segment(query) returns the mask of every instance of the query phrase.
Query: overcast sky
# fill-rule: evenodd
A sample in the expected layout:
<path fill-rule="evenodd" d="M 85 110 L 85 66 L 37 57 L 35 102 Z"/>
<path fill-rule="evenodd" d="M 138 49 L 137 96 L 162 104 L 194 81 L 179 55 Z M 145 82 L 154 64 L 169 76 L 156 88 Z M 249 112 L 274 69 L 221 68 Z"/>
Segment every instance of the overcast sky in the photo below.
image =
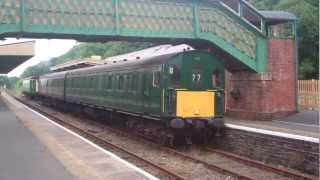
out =
<path fill-rule="evenodd" d="M 54 40 L 40 39 L 37 40 L 33 39 L 19 39 L 19 40 L 12 38 L 8 38 L 5 40 L 0 40 L 0 44 L 4 44 L 20 42 L 35 40 L 36 41 L 35 48 L 35 56 L 19 66 L 13 70 L 7 75 L 11 77 L 14 76 L 20 76 L 27 67 L 32 66 L 39 63 L 39 62 L 44 61 L 50 60 L 51 58 L 59 56 L 64 54 L 72 48 L 77 42 L 74 40 L 60 40 L 52 39 Z"/>

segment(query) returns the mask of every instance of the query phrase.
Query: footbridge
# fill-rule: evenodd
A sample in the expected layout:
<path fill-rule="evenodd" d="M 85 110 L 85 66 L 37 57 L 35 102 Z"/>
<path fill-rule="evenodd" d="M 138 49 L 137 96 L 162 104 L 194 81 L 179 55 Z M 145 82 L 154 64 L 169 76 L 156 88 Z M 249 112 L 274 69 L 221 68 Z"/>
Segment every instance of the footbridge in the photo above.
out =
<path fill-rule="evenodd" d="M 188 42 L 192 45 L 207 44 L 218 52 L 228 56 L 231 63 L 256 72 L 264 72 L 266 67 L 266 22 L 263 16 L 253 7 L 244 0 L 0 0 L 0 38 L 12 37 L 23 38 L 61 38 L 76 39 L 82 41 L 130 40 L 163 41 Z"/>

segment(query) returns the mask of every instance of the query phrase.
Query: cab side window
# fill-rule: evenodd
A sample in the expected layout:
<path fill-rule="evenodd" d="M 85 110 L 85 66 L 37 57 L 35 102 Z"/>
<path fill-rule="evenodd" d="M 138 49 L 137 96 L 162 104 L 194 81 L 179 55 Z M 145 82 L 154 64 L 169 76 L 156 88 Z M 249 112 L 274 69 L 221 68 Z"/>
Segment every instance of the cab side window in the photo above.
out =
<path fill-rule="evenodd" d="M 178 66 L 174 65 L 173 65 L 169 67 L 169 71 L 171 84 L 175 85 L 179 85 L 180 79 L 180 68 Z"/>

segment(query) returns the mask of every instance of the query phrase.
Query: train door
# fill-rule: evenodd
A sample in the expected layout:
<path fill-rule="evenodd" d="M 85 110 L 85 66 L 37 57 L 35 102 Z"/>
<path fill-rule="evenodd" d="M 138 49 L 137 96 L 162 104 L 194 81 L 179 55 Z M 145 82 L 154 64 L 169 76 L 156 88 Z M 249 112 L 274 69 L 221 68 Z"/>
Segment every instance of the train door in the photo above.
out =
<path fill-rule="evenodd" d="M 152 73 L 150 78 L 151 78 L 150 96 L 150 101 L 151 101 L 150 105 L 150 109 L 152 114 L 161 115 L 161 99 L 162 95 L 161 86 L 161 70 L 162 70 L 161 66 L 160 66 L 153 68 Z"/>
<path fill-rule="evenodd" d="M 142 87 L 143 104 L 144 111 L 142 112 L 150 113 L 151 107 L 150 108 L 151 104 L 150 93 L 151 80 L 151 76 L 152 76 L 150 72 L 149 71 L 145 71 L 144 73 L 143 71 L 143 76 L 142 80 L 143 86 L 142 84 L 143 89 Z"/>
<path fill-rule="evenodd" d="M 67 80 L 68 73 L 65 73 L 64 77 L 63 78 L 63 93 L 62 91 L 63 95 L 63 100 L 66 100 L 66 94 Z"/>

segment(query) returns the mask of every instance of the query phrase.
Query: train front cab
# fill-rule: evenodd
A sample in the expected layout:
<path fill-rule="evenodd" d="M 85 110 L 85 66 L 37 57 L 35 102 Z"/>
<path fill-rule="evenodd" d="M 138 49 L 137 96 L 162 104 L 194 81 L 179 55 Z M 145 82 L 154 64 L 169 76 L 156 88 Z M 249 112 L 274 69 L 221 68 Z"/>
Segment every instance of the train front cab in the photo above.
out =
<path fill-rule="evenodd" d="M 32 77 L 28 77 L 30 78 L 23 79 L 22 84 L 22 91 L 23 95 L 28 97 L 30 98 L 34 98 L 35 96 L 38 92 L 38 85 L 39 87 L 38 81 L 38 77 L 34 76 Z"/>
<path fill-rule="evenodd" d="M 172 113 L 175 117 L 170 122 L 170 126 L 175 129 L 193 129 L 202 131 L 204 129 L 220 129 L 223 125 L 224 102 L 223 101 L 224 97 L 223 93 L 224 77 L 224 65 L 215 57 L 207 53 L 191 52 L 187 52 L 182 57 L 170 62 L 168 68 L 169 82 L 167 104 Z"/>

